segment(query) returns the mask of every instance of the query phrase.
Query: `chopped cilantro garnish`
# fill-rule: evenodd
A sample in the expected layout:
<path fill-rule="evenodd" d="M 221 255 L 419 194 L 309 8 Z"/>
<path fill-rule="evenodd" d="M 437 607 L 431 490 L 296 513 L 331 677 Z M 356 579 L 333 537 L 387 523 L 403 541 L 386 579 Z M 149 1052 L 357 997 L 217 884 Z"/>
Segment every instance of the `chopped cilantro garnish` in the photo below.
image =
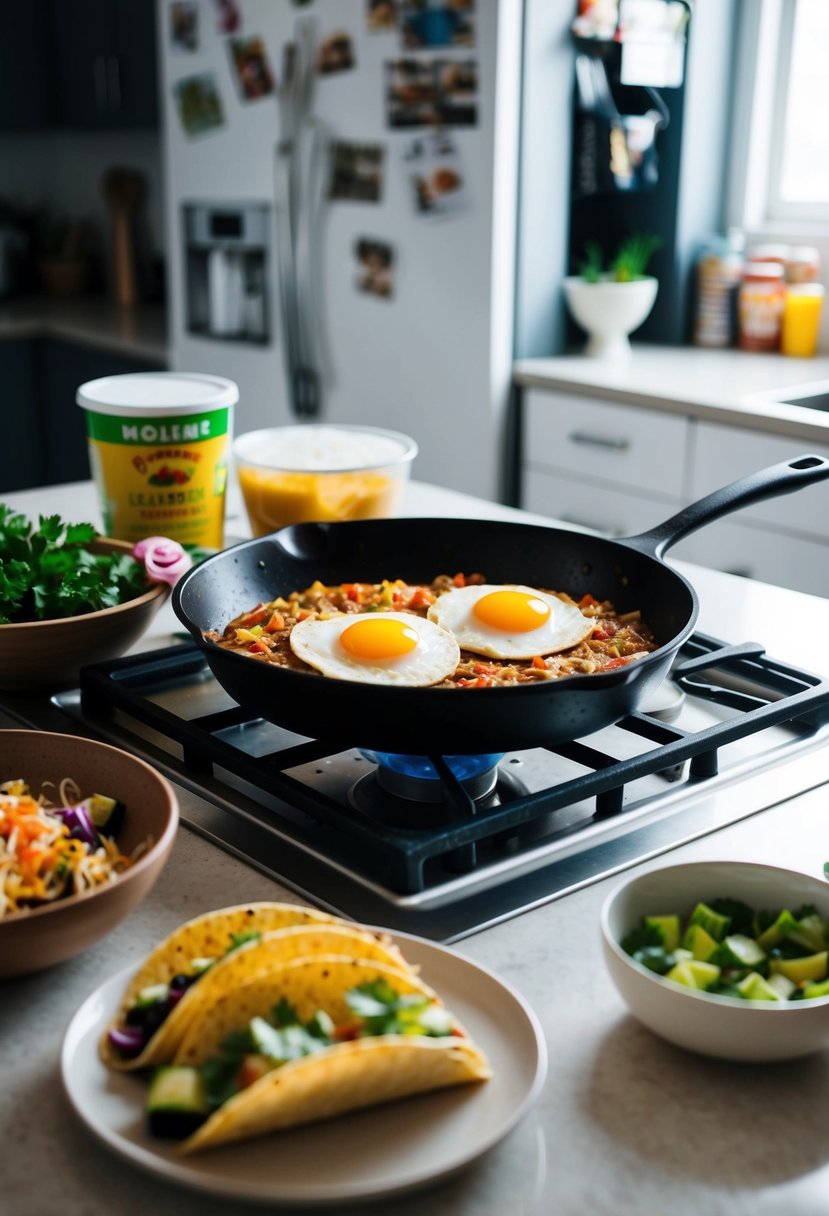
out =
<path fill-rule="evenodd" d="M 37 528 L 24 516 L 0 503 L 0 624 L 68 617 L 114 606 L 142 594 L 149 586 L 144 565 L 128 553 L 92 554 L 88 547 L 98 534 L 90 523 L 66 524 L 58 515 L 39 517 Z"/>

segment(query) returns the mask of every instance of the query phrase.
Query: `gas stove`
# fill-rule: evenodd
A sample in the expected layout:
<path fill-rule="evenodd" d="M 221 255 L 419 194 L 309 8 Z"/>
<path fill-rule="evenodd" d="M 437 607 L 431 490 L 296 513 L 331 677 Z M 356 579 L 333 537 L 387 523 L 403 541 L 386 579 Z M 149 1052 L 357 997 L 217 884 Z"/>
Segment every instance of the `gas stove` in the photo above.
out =
<path fill-rule="evenodd" d="M 62 722 L 140 754 L 196 796 L 183 800 L 182 820 L 192 829 L 321 906 L 345 916 L 450 942 L 829 781 L 829 681 L 771 659 L 758 644 L 731 646 L 697 633 L 683 647 L 655 702 L 598 733 L 569 744 L 479 757 L 411 757 L 381 754 L 360 748 L 359 726 L 334 746 L 292 734 L 246 712 L 219 687 L 195 644 L 178 645 L 83 669 L 80 688 L 55 694 L 45 715 L 35 701 L 16 703 L 17 716 L 33 725 L 60 730 Z"/>

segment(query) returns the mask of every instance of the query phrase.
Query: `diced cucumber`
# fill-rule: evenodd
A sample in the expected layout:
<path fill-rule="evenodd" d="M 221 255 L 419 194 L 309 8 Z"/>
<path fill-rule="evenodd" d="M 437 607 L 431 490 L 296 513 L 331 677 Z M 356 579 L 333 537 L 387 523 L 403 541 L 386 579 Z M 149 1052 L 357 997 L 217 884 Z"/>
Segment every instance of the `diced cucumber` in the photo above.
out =
<path fill-rule="evenodd" d="M 782 999 L 773 986 L 757 972 L 752 972 L 736 985 L 741 995 L 745 999 L 755 1001 L 778 1001 Z"/>
<path fill-rule="evenodd" d="M 171 1065 L 157 1069 L 151 1080 L 145 1105 L 145 1111 L 152 1134 L 163 1138 L 182 1139 L 196 1129 L 206 1118 L 208 1111 L 201 1075 L 196 1067 Z"/>
<path fill-rule="evenodd" d="M 125 811 L 125 806 L 116 799 L 109 796 L 95 793 L 84 800 L 82 804 L 87 811 L 95 827 L 106 834 L 111 835 L 118 830 Z"/>
<path fill-rule="evenodd" d="M 713 960 L 723 967 L 755 968 L 765 960 L 766 955 L 755 940 L 745 935 L 735 934 L 726 936 L 723 941 L 717 948 Z"/>
<path fill-rule="evenodd" d="M 158 984 L 149 985 L 141 989 L 138 993 L 135 1000 L 135 1007 L 141 1007 L 154 1004 L 167 999 L 169 993 L 169 986 L 163 982 Z"/>
<path fill-rule="evenodd" d="M 818 953 L 800 958 L 789 959 L 773 958 L 769 961 L 771 972 L 781 974 L 798 984 L 809 981 L 819 981 L 826 978 L 829 971 L 829 952 L 823 951 Z"/>
<path fill-rule="evenodd" d="M 797 985 L 791 980 L 779 973 L 775 973 L 770 975 L 767 982 L 774 990 L 782 1000 L 789 1000 L 797 989 Z"/>
<path fill-rule="evenodd" d="M 716 912 L 704 903 L 698 903 L 691 914 L 689 924 L 700 924 L 716 941 L 721 942 L 727 933 L 731 922 L 729 917 Z"/>
<path fill-rule="evenodd" d="M 644 925 L 655 928 L 661 934 L 663 945 L 667 952 L 673 952 L 680 944 L 680 916 L 673 915 L 649 916 L 644 916 Z"/>
<path fill-rule="evenodd" d="M 829 979 L 817 983 L 807 984 L 803 990 L 803 998 L 810 999 L 829 996 Z M 792 985 L 793 990 L 796 985 Z"/>
<path fill-rule="evenodd" d="M 794 927 L 785 934 L 786 939 L 796 943 L 813 952 L 821 951 L 826 947 L 827 941 L 824 922 L 817 914 L 811 914 L 796 922 Z"/>
<path fill-rule="evenodd" d="M 708 961 L 718 946 L 717 942 L 705 929 L 700 923 L 689 926 L 683 941 L 683 947 L 690 950 L 694 958 L 703 961 Z"/>
<path fill-rule="evenodd" d="M 720 968 L 713 964 L 698 960 L 691 959 L 679 962 L 666 974 L 665 978 L 681 985 L 699 990 L 705 990 L 720 977 Z"/>
<path fill-rule="evenodd" d="M 797 926 L 797 922 L 789 910 L 783 909 L 779 914 L 776 920 L 762 933 L 757 938 L 759 946 L 768 953 L 774 946 L 779 944 L 788 933 Z"/>

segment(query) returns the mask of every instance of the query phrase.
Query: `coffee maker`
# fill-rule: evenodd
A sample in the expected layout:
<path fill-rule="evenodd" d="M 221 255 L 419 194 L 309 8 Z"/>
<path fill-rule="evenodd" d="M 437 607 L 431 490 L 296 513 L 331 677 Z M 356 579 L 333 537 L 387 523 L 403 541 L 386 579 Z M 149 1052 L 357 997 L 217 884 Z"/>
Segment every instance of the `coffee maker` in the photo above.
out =
<path fill-rule="evenodd" d="M 271 312 L 268 295 L 270 252 L 271 209 L 267 204 L 255 203 L 229 204 L 189 203 L 183 206 L 183 224 L 185 236 L 185 293 L 188 331 L 205 337 L 263 344 L 270 342 Z"/>

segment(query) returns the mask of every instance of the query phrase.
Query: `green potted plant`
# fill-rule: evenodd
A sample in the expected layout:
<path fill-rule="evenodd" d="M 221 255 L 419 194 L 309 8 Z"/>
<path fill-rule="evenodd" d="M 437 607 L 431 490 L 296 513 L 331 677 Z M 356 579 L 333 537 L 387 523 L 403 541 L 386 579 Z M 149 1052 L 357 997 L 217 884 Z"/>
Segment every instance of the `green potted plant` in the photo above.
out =
<path fill-rule="evenodd" d="M 565 299 L 573 317 L 589 336 L 584 352 L 591 357 L 614 358 L 629 356 L 631 349 L 628 335 L 641 325 L 650 313 L 657 295 L 658 279 L 645 273 L 651 257 L 661 243 L 658 237 L 642 234 L 634 234 L 624 240 L 605 270 L 603 249 L 594 240 L 587 244 L 580 274 L 564 278 Z"/>

